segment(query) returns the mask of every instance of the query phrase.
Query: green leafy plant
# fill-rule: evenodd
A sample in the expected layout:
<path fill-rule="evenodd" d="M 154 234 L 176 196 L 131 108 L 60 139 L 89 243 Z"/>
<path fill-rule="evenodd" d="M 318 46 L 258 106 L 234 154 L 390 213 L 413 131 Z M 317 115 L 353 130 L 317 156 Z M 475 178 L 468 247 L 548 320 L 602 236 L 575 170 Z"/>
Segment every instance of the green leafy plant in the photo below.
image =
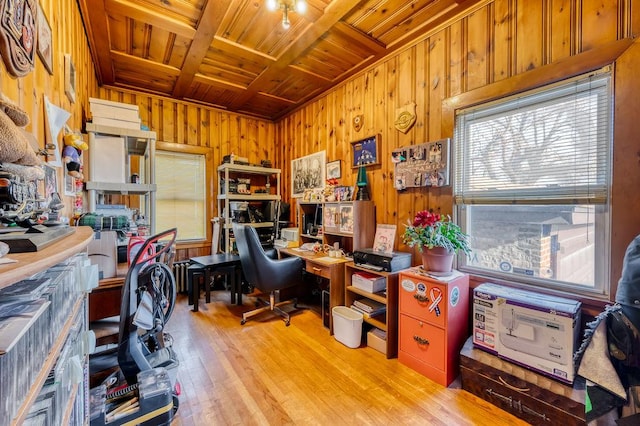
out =
<path fill-rule="evenodd" d="M 417 213 L 413 221 L 408 223 L 402 237 L 404 243 L 411 247 L 417 246 L 421 252 L 426 248 L 431 249 L 435 247 L 442 247 L 454 253 L 461 249 L 466 254 L 470 254 L 471 250 L 469 243 L 469 236 L 463 232 L 459 226 L 452 221 L 449 215 L 443 216 L 425 210 Z"/>

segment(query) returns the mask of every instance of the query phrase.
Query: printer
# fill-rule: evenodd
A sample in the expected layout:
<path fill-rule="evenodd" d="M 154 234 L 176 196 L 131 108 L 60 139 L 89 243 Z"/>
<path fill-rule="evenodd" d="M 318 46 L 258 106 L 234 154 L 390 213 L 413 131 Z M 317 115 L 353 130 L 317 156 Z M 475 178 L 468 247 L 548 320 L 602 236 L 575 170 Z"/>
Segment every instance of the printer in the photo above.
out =
<path fill-rule="evenodd" d="M 354 251 L 353 256 L 353 260 L 356 265 L 376 271 L 394 272 L 411 267 L 412 253 L 402 252 L 395 252 L 387 253 L 373 250 L 372 248 L 365 248 Z"/>

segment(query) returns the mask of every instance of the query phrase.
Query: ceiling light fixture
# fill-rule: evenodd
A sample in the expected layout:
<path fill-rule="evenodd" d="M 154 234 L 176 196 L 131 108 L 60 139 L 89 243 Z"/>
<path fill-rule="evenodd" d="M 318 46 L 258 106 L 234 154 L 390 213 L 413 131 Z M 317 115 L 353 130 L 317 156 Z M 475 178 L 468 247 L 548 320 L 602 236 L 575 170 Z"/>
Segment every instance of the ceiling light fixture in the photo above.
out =
<path fill-rule="evenodd" d="M 274 11 L 282 8 L 283 14 L 282 21 L 282 25 L 285 30 L 290 28 L 290 22 L 288 16 L 289 11 L 294 11 L 300 14 L 305 14 L 307 7 L 306 0 L 266 0 L 266 5 L 269 10 Z"/>

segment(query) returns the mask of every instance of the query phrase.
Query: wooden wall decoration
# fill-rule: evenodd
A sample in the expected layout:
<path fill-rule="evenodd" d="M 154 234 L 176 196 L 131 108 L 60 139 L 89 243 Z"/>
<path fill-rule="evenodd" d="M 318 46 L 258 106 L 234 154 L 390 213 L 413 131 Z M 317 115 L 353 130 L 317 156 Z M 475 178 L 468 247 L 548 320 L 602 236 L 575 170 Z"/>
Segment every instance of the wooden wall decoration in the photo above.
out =
<path fill-rule="evenodd" d="M 412 102 L 401 107 L 396 109 L 396 119 L 394 123 L 396 129 L 406 134 L 413 126 L 415 123 L 417 118 L 416 111 L 416 106 L 417 106 L 415 102 Z"/>
<path fill-rule="evenodd" d="M 440 140 L 403 148 L 394 149 L 392 152 L 392 161 L 395 165 L 395 186 L 397 190 L 403 190 L 412 187 L 440 187 L 449 185 L 449 165 L 450 161 L 449 144 L 450 140 L 448 138 Z"/>
<path fill-rule="evenodd" d="M 15 77 L 21 77 L 26 75 L 33 69 L 35 56 L 37 37 L 37 31 L 36 22 L 38 10 L 36 0 L 15 0 L 13 1 L 3 1 L 0 13 L 1 24 L 0 27 L 0 49 L 7 71 Z"/>

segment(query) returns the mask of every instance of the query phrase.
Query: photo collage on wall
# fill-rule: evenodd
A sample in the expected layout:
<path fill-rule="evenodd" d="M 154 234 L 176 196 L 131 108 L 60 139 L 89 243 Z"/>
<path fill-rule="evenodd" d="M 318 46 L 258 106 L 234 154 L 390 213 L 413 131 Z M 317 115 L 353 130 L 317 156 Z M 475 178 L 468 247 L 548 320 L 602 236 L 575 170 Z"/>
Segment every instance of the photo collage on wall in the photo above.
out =
<path fill-rule="evenodd" d="M 394 149 L 392 152 L 392 161 L 395 166 L 395 180 L 394 185 L 397 190 L 403 190 L 408 188 L 421 187 L 440 187 L 449 185 L 449 138 L 436 141 Z"/>

